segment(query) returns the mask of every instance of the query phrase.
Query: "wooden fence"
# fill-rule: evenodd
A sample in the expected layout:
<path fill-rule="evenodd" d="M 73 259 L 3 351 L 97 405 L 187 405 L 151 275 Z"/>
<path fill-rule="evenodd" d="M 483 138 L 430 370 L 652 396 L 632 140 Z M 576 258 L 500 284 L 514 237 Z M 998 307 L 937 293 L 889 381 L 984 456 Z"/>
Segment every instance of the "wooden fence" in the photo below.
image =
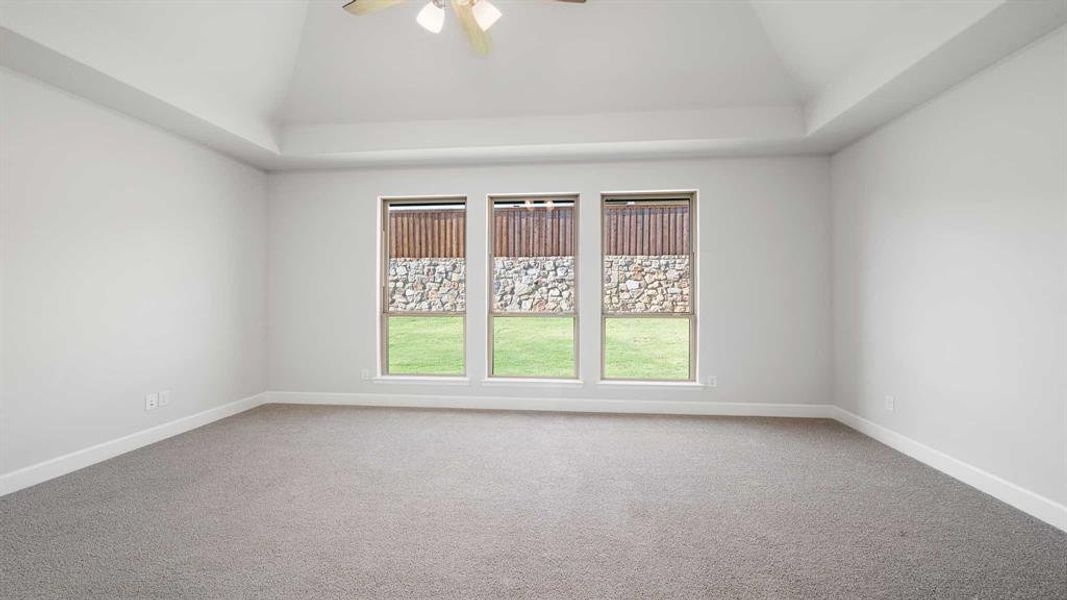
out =
<path fill-rule="evenodd" d="M 573 207 L 567 206 L 551 209 L 528 209 L 524 207 L 495 208 L 494 212 L 493 257 L 574 256 L 574 228 Z"/>
<path fill-rule="evenodd" d="M 684 255 L 690 253 L 690 218 L 688 206 L 609 206 L 604 210 L 603 245 L 605 255 Z M 494 210 L 493 256 L 504 257 L 569 256 L 574 254 L 574 215 L 572 207 L 558 207 L 552 210 L 509 207 Z M 465 212 L 455 210 L 427 210 L 423 211 L 398 211 L 389 213 L 389 256 L 395 258 L 463 258 L 465 250 Z"/>
<path fill-rule="evenodd" d="M 608 206 L 604 212 L 603 235 L 604 255 L 685 255 L 690 253 L 690 214 L 687 206 Z"/>
<path fill-rule="evenodd" d="M 389 233 L 388 237 L 389 253 L 390 258 L 463 258 L 465 254 L 465 210 L 414 210 L 412 211 L 389 211 Z"/>

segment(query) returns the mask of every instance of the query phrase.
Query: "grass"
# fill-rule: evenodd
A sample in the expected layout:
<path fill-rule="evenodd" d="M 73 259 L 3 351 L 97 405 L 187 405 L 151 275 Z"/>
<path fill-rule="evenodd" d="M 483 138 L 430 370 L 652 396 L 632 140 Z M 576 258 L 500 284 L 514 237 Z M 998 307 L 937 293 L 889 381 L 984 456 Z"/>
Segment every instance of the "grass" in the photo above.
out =
<path fill-rule="evenodd" d="M 687 379 L 689 368 L 689 322 L 685 319 L 651 318 L 610 318 L 606 320 L 605 343 L 605 377 L 621 379 Z M 574 378 L 573 317 L 494 317 L 494 372 L 497 376 Z M 464 373 L 464 319 L 460 317 L 390 317 L 388 329 L 389 374 L 460 375 Z"/>
<path fill-rule="evenodd" d="M 388 374 L 439 375 L 462 375 L 464 371 L 464 317 L 440 316 L 422 316 L 418 317 L 388 317 Z"/>
<path fill-rule="evenodd" d="M 574 333 L 573 317 L 494 317 L 493 322 L 494 367 L 493 372 L 495 376 L 575 378 Z"/>
<path fill-rule="evenodd" d="M 607 318 L 606 322 L 605 339 L 605 377 L 623 379 L 643 379 L 686 380 L 689 376 L 689 321 L 685 319 L 659 318 Z"/>

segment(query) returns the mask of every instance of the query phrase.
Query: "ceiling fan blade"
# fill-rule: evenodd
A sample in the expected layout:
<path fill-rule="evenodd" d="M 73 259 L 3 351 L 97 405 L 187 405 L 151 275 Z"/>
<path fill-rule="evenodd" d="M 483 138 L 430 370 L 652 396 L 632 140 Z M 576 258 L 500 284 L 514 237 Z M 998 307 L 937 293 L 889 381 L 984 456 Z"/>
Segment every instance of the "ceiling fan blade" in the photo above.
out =
<path fill-rule="evenodd" d="M 404 2 L 406 0 L 352 0 L 343 6 L 344 10 L 352 14 L 359 15 L 368 14 L 382 10 Z"/>
<path fill-rule="evenodd" d="M 491 48 L 491 39 L 488 33 L 483 30 L 478 24 L 474 16 L 472 5 L 468 0 L 452 0 L 451 2 L 453 9 L 465 32 L 472 49 L 478 54 L 484 55 L 488 54 Z"/>

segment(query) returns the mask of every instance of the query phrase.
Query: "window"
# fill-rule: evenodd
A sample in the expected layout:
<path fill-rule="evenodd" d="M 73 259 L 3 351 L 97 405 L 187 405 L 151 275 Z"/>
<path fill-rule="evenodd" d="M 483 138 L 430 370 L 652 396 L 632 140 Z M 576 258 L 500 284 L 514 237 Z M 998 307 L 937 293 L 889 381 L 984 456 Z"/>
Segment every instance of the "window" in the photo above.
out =
<path fill-rule="evenodd" d="M 465 374 L 466 288 L 466 206 L 464 198 L 428 199 L 387 199 L 383 201 L 381 353 L 383 374 L 453 376 Z"/>
<path fill-rule="evenodd" d="M 576 196 L 490 197 L 491 220 L 489 249 L 492 277 L 489 301 L 489 373 L 491 377 L 547 378 L 577 378 L 577 283 L 575 253 L 577 229 Z"/>
<path fill-rule="evenodd" d="M 602 296 L 602 378 L 618 380 L 695 381 L 695 337 L 696 327 L 694 274 L 696 270 L 693 236 L 693 194 L 624 194 L 603 196 L 602 227 L 603 251 Z"/>

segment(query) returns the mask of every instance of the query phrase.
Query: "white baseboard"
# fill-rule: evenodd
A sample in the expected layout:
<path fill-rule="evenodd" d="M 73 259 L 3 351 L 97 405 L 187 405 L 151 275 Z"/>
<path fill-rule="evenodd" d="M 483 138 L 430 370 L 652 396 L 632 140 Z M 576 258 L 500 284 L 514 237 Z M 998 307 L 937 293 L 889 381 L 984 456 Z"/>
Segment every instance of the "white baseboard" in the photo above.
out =
<path fill-rule="evenodd" d="M 575 412 L 603 412 L 626 413 L 799 417 L 830 418 L 832 406 L 826 405 L 720 403 L 701 401 L 659 401 L 492 397 L 342 393 L 264 392 L 258 394 L 51 459 L 0 476 L 0 496 L 8 494 L 69 473 L 267 403 L 451 408 Z"/>
<path fill-rule="evenodd" d="M 1067 507 L 944 453 L 838 407 L 830 405 L 743 403 L 727 403 L 702 400 L 675 401 L 460 396 L 372 393 L 328 393 L 272 391 L 266 393 L 269 403 L 475 409 L 571 412 L 748 416 L 815 418 L 831 418 L 880 442 L 1058 528 L 1067 531 Z"/>
<path fill-rule="evenodd" d="M 0 476 L 0 496 L 52 479 L 179 434 L 183 433 L 221 419 L 246 411 L 265 403 L 267 396 L 265 392 L 251 396 L 112 440 L 98 444 L 8 473 Z"/>
<path fill-rule="evenodd" d="M 0 496 L 37 484 L 267 403 L 507 410 L 565 412 L 817 418 L 831 418 L 901 452 L 1062 530 L 1067 531 L 1067 507 L 841 408 L 824 404 L 725 403 L 702 400 L 680 401 L 464 396 L 369 393 L 333 393 L 268 391 L 33 465 L 0 476 Z"/>
<path fill-rule="evenodd" d="M 972 465 L 841 408 L 834 406 L 831 413 L 834 419 L 908 456 L 917 460 L 1062 530 L 1067 531 L 1067 507 Z"/>
<path fill-rule="evenodd" d="M 553 397 L 450 396 L 430 394 L 348 393 L 332 393 L 272 391 L 266 393 L 270 403 L 402 407 L 567 412 L 731 416 L 798 417 L 807 418 L 832 418 L 832 405 L 747 403 L 727 403 L 702 400 L 673 401 L 563 398 Z"/>

